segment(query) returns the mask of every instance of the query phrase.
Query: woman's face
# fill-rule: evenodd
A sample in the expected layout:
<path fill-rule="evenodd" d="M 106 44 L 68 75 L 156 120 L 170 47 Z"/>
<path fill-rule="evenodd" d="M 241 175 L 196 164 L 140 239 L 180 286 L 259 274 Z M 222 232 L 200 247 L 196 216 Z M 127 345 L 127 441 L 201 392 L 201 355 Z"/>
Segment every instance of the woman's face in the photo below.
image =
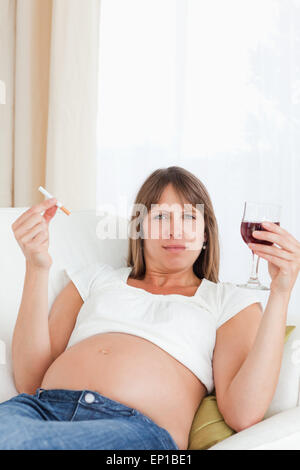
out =
<path fill-rule="evenodd" d="M 170 183 L 165 189 L 158 204 L 152 206 L 143 222 L 144 242 L 144 254 L 146 263 L 149 261 L 166 270 L 175 270 L 187 268 L 192 266 L 202 250 L 202 246 L 206 238 L 204 223 L 204 209 L 203 205 L 196 209 L 187 200 L 183 204 Z M 185 249 L 176 251 L 172 251 L 164 248 L 175 244 L 185 245 Z"/>

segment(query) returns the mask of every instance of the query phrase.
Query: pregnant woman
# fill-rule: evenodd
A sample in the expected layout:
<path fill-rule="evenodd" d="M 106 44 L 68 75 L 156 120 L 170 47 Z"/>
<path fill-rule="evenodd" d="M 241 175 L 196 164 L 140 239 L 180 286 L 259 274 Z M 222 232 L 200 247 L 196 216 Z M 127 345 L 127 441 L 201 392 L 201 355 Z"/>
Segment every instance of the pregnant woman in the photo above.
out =
<path fill-rule="evenodd" d="M 95 263 L 75 272 L 66 271 L 71 279 L 59 294 L 48 313 L 48 281 L 52 260 L 49 254 L 49 223 L 56 213 L 56 200 L 47 200 L 28 209 L 12 225 L 14 235 L 26 258 L 26 271 L 23 294 L 13 335 L 12 352 L 15 385 L 19 394 L 0 404 L 0 449 L 187 449 L 192 422 L 203 397 L 215 389 L 219 409 L 228 425 L 239 432 L 262 419 L 272 399 L 278 380 L 282 356 L 288 303 L 300 266 L 300 243 L 283 228 L 273 224 L 257 234 L 258 239 L 270 241 L 278 245 L 256 245 L 251 248 L 268 262 L 271 283 L 268 301 L 264 313 L 257 292 L 236 287 L 232 283 L 219 281 L 219 252 L 218 229 L 211 201 L 206 189 L 196 176 L 179 166 L 155 170 L 142 185 L 135 200 L 140 212 L 131 218 L 127 267 L 116 269 L 104 263 Z"/>

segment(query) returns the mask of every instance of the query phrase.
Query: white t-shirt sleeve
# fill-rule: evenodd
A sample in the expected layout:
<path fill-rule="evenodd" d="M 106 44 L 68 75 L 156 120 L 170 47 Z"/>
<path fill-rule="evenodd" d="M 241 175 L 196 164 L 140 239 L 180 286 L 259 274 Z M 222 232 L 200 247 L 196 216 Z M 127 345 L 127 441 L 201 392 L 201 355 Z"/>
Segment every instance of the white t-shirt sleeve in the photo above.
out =
<path fill-rule="evenodd" d="M 243 288 L 235 286 L 232 282 L 222 282 L 219 284 L 218 301 L 218 308 L 217 329 L 223 324 L 242 310 L 248 306 L 256 302 L 261 303 L 261 296 L 260 291 Z"/>
<path fill-rule="evenodd" d="M 66 268 L 65 272 L 67 276 L 74 284 L 83 300 L 85 302 L 92 290 L 94 282 L 105 278 L 105 274 L 113 269 L 111 266 L 104 263 L 94 262 L 96 263 L 89 264 L 83 267 L 78 269 Z"/>

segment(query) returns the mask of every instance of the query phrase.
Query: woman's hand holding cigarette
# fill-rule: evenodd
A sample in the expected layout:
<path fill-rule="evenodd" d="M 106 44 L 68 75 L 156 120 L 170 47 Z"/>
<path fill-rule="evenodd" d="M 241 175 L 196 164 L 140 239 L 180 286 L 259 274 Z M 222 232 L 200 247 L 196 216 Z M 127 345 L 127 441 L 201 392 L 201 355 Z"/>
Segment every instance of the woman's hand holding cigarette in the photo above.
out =
<path fill-rule="evenodd" d="M 58 199 L 54 198 L 44 200 L 42 203 L 34 205 L 20 216 L 16 220 L 12 225 L 14 235 L 19 245 L 25 256 L 27 262 L 31 266 L 41 269 L 49 269 L 52 264 L 52 259 L 48 252 L 49 244 L 49 223 L 56 213 L 57 208 L 56 204 Z M 40 214 L 45 211 L 43 215 Z"/>

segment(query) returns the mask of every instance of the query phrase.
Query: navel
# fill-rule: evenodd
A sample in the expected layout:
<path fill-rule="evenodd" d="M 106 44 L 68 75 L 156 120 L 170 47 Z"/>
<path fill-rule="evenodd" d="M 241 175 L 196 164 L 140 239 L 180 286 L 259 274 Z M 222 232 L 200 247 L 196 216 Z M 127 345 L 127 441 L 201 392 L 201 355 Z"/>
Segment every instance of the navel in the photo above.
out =
<path fill-rule="evenodd" d="M 106 349 L 100 349 L 99 352 L 101 352 L 103 354 L 109 354 L 110 350 Z"/>

